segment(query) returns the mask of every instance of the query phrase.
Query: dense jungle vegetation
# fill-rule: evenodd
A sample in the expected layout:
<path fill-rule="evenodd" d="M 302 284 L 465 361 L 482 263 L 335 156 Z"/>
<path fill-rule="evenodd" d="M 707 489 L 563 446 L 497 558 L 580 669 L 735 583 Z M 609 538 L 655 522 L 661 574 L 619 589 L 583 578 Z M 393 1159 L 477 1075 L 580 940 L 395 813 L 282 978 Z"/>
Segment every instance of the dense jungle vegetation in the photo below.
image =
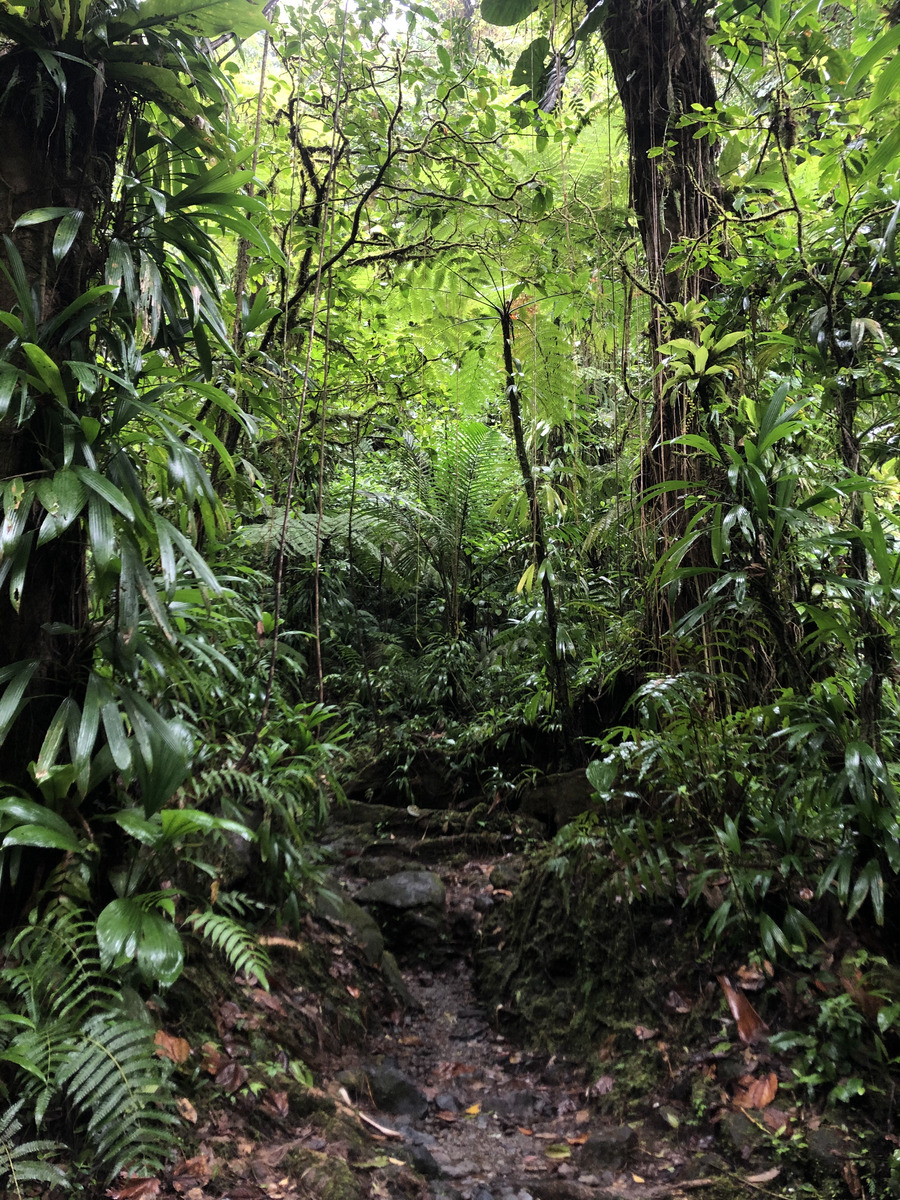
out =
<path fill-rule="evenodd" d="M 61 1182 L 63 1162 L 102 1180 L 164 1160 L 177 1133 L 173 1094 L 142 1000 L 173 985 L 199 945 L 266 984 L 261 926 L 298 927 L 317 885 L 319 829 L 351 779 L 404 805 L 477 796 L 512 806 L 522 781 L 587 768 L 595 805 L 556 836 L 555 871 L 595 855 L 633 904 L 665 894 L 707 908 L 707 942 L 806 964 L 852 926 L 856 992 L 876 1000 L 864 1013 L 845 990 L 821 998 L 797 1073 L 803 1089 L 848 1104 L 870 1087 L 846 1046 L 863 1044 L 888 1078 L 898 1055 L 898 705 L 895 655 L 900 627 L 900 269 L 900 11 L 873 5 L 771 0 L 482 0 L 266 3 L 248 0 L 7 0 L 0 7 L 0 588 L 0 924 L 0 1186 Z"/>

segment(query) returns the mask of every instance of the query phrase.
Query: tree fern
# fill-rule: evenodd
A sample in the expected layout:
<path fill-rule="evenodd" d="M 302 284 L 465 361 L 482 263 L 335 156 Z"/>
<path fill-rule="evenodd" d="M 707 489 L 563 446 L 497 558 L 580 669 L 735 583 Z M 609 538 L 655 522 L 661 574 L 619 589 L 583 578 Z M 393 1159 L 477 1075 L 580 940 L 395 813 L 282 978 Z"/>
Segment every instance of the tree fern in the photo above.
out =
<path fill-rule="evenodd" d="M 269 990 L 267 975 L 271 966 L 269 956 L 259 942 L 255 934 L 239 921 L 227 915 L 209 910 L 193 913 L 188 919 L 195 931 L 206 939 L 220 953 L 226 958 L 231 969 L 236 973 L 255 976 L 264 990 Z"/>

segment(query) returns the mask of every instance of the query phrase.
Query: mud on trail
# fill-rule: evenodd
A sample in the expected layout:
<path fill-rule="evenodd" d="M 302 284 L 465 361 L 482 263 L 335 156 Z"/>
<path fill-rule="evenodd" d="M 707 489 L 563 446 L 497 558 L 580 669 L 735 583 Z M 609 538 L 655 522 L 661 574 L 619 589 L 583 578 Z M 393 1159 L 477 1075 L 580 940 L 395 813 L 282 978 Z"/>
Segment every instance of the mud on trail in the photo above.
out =
<path fill-rule="evenodd" d="M 302 936 L 270 940 L 275 969 L 269 994 L 247 981 L 209 981 L 189 972 L 182 996 L 173 998 L 172 1017 L 187 1002 L 195 1016 L 174 1029 L 194 1051 L 176 1070 L 196 1110 L 193 1142 L 178 1165 L 145 1191 L 112 1188 L 107 1195 L 127 1200 L 156 1196 L 244 1200 L 576 1200 L 704 1196 L 714 1200 L 743 1196 L 875 1196 L 859 1186 L 859 1139 L 806 1114 L 802 1154 L 791 1152 L 798 1116 L 773 1104 L 780 1067 L 761 1046 L 741 1045 L 714 980 L 696 967 L 679 977 L 672 919 L 650 912 L 643 927 L 613 913 L 626 936 L 600 931 L 610 958 L 630 955 L 630 964 L 609 966 L 609 987 L 578 1005 L 579 955 L 562 898 L 532 871 L 540 829 L 525 817 L 503 813 L 401 810 L 355 802 L 341 812 L 325 839 L 332 870 Z M 569 1022 L 568 1055 L 535 1048 Z M 591 972 L 604 961 L 603 946 L 584 947 Z M 671 963 L 653 957 L 653 947 L 667 942 Z M 655 969 L 656 999 L 642 980 Z M 729 1101 L 729 1091 L 744 1086 L 742 1104 Z M 694 1042 L 678 1046 L 677 1035 L 690 1032 Z M 213 1013 L 216 1033 L 201 1032 Z"/>

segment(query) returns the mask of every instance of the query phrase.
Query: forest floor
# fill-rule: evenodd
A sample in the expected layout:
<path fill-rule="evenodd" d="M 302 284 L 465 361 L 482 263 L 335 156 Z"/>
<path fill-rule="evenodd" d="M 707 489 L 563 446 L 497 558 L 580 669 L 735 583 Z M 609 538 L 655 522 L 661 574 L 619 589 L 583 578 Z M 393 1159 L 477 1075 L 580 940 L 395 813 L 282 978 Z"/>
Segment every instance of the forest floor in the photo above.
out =
<path fill-rule="evenodd" d="M 195 970 L 162 1018 L 184 1097 L 180 1107 L 193 1128 L 180 1161 L 165 1176 L 111 1188 L 112 1199 L 254 1200 L 583 1200 L 806 1195 L 859 1197 L 891 1194 L 862 1188 L 859 1164 L 865 1143 L 814 1114 L 771 1122 L 763 1110 L 771 1099 L 757 1095 L 760 1109 L 730 1102 L 719 1087 L 720 1102 L 685 1118 L 685 1105 L 667 1103 L 666 1089 L 648 1087 L 644 1102 L 624 1107 L 609 1103 L 614 1084 L 631 1070 L 627 1060 L 604 1068 L 602 1055 L 558 1057 L 507 1035 L 475 991 L 476 951 L 514 890 L 536 830 L 516 817 L 473 821 L 471 814 L 395 810 L 355 803 L 326 838 L 332 867 L 319 908 L 299 938 L 273 936 L 271 991 L 246 980 L 205 979 Z M 705 1047 L 684 1047 L 699 1074 L 709 1076 L 712 1056 Z M 733 1053 L 746 1072 L 751 1050 L 738 1046 Z M 398 901 L 397 880 L 410 894 Z M 377 926 L 355 900 L 379 917 Z M 775 1079 L 765 1063 L 759 1078 Z"/>

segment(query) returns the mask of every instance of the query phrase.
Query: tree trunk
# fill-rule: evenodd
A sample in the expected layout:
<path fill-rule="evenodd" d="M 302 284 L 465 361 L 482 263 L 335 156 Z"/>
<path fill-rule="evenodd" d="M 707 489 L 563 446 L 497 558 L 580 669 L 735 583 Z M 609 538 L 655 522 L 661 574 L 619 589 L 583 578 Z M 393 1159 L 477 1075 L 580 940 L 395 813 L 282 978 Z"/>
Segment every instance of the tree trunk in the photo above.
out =
<path fill-rule="evenodd" d="M 699 475 L 699 459 L 677 451 L 671 440 L 697 430 L 697 398 L 678 388 L 665 389 L 659 347 L 673 336 L 690 336 L 690 329 L 672 328 L 672 305 L 702 300 L 715 280 L 710 273 L 670 262 L 670 253 L 676 242 L 706 242 L 716 208 L 715 146 L 705 137 L 695 138 L 697 121 L 679 122 L 694 112 L 695 105 L 711 109 L 717 98 L 709 61 L 704 4 L 678 0 L 605 0 L 607 11 L 600 28 L 624 111 L 630 154 L 630 200 L 637 217 L 653 294 L 649 332 L 654 370 L 652 419 L 641 466 L 640 488 L 643 493 L 659 483 L 676 481 L 695 482 Z M 676 490 L 660 493 L 645 508 L 656 544 L 651 550 L 655 558 L 682 535 L 686 522 L 683 498 Z M 695 600 L 688 596 L 672 611 L 661 594 L 650 620 L 657 645 L 680 614 Z M 661 147 L 663 152 L 652 158 L 647 153 Z"/>
<path fill-rule="evenodd" d="M 78 355 L 74 343 L 43 337 L 40 327 L 83 293 L 102 258 L 93 241 L 99 207 L 110 199 L 116 159 L 124 130 L 119 97 L 102 87 L 102 74 L 72 64 L 65 99 L 57 92 L 36 56 L 15 51 L 0 56 L 0 95 L 6 98 L 0 113 L 0 143 L 4 148 L 0 187 L 0 233 L 11 241 L 21 258 L 25 283 L 31 294 L 41 348 L 59 364 Z M 9 576 L 0 593 L 0 667 L 35 658 L 39 664 L 27 691 L 28 703 L 0 748 L 0 779 L 21 785 L 28 779 L 27 764 L 36 758 L 50 721 L 64 696 L 81 696 L 88 668 L 84 535 L 80 521 L 39 549 L 33 545 L 45 511 L 35 502 L 18 553 L 30 551 L 23 576 L 12 595 Z M 18 391 L 0 427 L 0 482 L 6 488 L 4 514 L 8 521 L 15 501 L 10 485 L 17 480 L 31 482 L 66 466 L 65 423 L 60 420 L 58 401 L 38 394 L 33 412 L 18 412 Z M 72 209 L 84 214 L 66 257 L 57 265 L 52 254 L 57 219 L 14 229 L 15 222 L 28 211 L 48 207 Z M 21 312 L 24 298 L 6 275 L 0 272 L 0 310 Z M 78 398 L 72 398 L 71 411 L 76 419 L 84 414 Z M 1 254 L 15 279 L 8 252 Z M 64 625 L 76 633 L 57 632 Z M 12 361 L 24 367 L 21 355 Z"/>

